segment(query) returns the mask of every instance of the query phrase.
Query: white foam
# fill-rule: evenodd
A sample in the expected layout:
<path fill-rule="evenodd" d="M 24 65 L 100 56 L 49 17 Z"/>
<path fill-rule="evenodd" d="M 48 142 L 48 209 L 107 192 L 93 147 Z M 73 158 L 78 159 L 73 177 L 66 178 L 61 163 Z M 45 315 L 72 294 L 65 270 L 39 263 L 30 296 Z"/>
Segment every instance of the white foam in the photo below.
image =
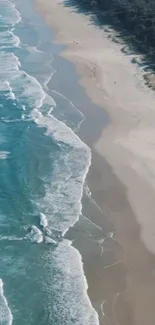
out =
<path fill-rule="evenodd" d="M 56 104 L 53 99 L 49 95 L 45 93 L 42 87 L 35 77 L 28 75 L 25 71 L 20 70 L 21 66 L 19 59 L 12 53 L 3 51 L 1 51 L 0 56 L 0 91 L 9 91 L 8 98 L 15 99 L 19 100 L 24 110 L 27 105 L 32 108 L 41 108 L 43 104 L 49 105 L 51 108 L 57 105 Z M 2 44 L 18 46 L 20 41 L 18 37 L 13 34 L 13 30 L 9 31 L 5 31 L 0 33 L 1 38 L 0 39 Z M 10 36 L 10 43 L 7 41 Z"/>
<path fill-rule="evenodd" d="M 7 151 L 0 151 L 0 160 L 4 160 L 7 159 L 10 153 Z"/>
<path fill-rule="evenodd" d="M 48 186 L 46 178 L 44 181 L 46 192 L 45 197 L 38 203 L 48 219 L 48 228 L 60 231 L 64 235 L 68 229 L 77 221 L 81 213 L 82 207 L 81 201 L 85 179 L 91 163 L 91 151 L 79 138 L 73 131 L 62 122 L 58 120 L 51 114 L 53 110 L 49 110 L 48 114 L 44 116 L 41 111 L 36 108 L 32 112 L 31 116 L 40 127 L 45 127 L 47 130 L 46 134 L 55 139 L 57 144 L 63 143 L 66 147 L 66 151 L 62 149 L 58 158 L 52 165 L 52 176 L 51 183 L 48 178 Z M 66 300 L 62 301 L 62 305 L 69 309 L 71 305 L 73 306 L 72 313 L 74 318 L 79 320 L 79 323 L 89 325 L 99 324 L 98 315 L 92 306 L 87 293 L 88 288 L 86 279 L 84 275 L 82 261 L 79 252 L 69 245 L 72 243 L 63 240 L 58 246 L 58 251 L 56 252 L 59 262 L 64 265 L 59 266 L 64 276 L 65 281 L 62 285 L 62 281 L 55 281 L 56 285 L 64 286 L 63 295 L 61 288 L 58 288 L 57 292 L 61 292 L 60 301 L 62 296 L 66 295 Z M 51 237 L 45 236 L 44 240 L 47 243 L 57 244 Z M 71 293 L 69 298 L 67 292 Z M 67 274 L 64 275 L 64 269 Z M 64 241 L 68 245 L 64 245 Z M 43 220 L 42 225 L 45 224 Z M 70 286 L 70 292 L 68 289 Z"/>
<path fill-rule="evenodd" d="M 17 237 L 13 235 L 9 236 L 0 236 L 0 241 L 6 241 L 4 240 L 9 241 L 20 241 L 24 239 L 23 237 Z"/>
<path fill-rule="evenodd" d="M 54 116 L 43 116 L 37 109 L 32 111 L 32 116 L 38 125 L 47 129 L 47 134 L 53 137 L 56 141 L 56 143 L 61 142 L 67 147 L 63 150 L 61 149 L 58 159 L 55 159 L 52 164 L 52 175 L 51 184 L 49 179 L 46 187 L 47 182 L 45 178 L 46 196 L 39 202 L 48 219 L 48 223 L 50 227 L 60 231 L 64 234 L 78 219 L 82 209 L 81 200 L 83 192 L 83 187 L 85 180 L 91 161 L 91 151 L 78 137 L 73 131 L 62 122 L 57 120 Z"/>
<path fill-rule="evenodd" d="M 30 232 L 24 237 L 24 239 L 29 240 L 33 243 L 39 243 L 43 242 L 43 235 L 40 229 L 39 229 L 34 225 L 32 225 L 31 228 Z"/>
<path fill-rule="evenodd" d="M 18 36 L 13 33 L 13 29 L 14 30 L 13 28 L 10 32 L 9 30 L 10 35 L 12 36 L 13 44 L 14 47 L 19 47 L 20 43 L 20 40 Z"/>
<path fill-rule="evenodd" d="M 0 12 L 4 13 L 0 16 L 0 24 L 2 24 L 4 26 L 9 26 L 9 25 L 13 26 L 21 21 L 21 17 L 20 14 L 13 3 L 11 1 L 7 0 L 1 0 L 0 3 Z"/>
<path fill-rule="evenodd" d="M 50 116 L 51 116 L 52 110 L 53 112 L 53 108 L 52 106 L 49 110 L 47 115 Z"/>
<path fill-rule="evenodd" d="M 46 228 L 48 224 L 47 217 L 42 213 L 40 213 L 40 225 L 45 228 L 45 226 Z"/>
<path fill-rule="evenodd" d="M 53 174 L 51 184 L 46 187 L 46 194 L 42 201 L 39 202 L 48 219 L 49 225 L 50 227 L 60 231 L 65 234 L 69 227 L 71 227 L 78 219 L 82 209 L 81 201 L 83 192 L 83 187 L 88 170 L 91 163 L 91 151 L 79 138 L 72 130 L 63 123 L 50 114 L 43 116 L 39 109 L 33 109 L 31 116 L 40 127 L 45 127 L 47 130 L 47 134 L 56 140 L 56 143 L 62 142 L 67 146 L 66 151 L 62 151 L 58 159 L 52 164 Z"/>
<path fill-rule="evenodd" d="M 52 63 L 54 59 L 53 55 L 48 55 L 50 54 L 39 50 L 35 47 L 27 47 L 27 50 L 28 48 L 30 54 L 27 58 L 26 61 L 30 63 L 33 67 L 33 70 L 36 66 L 36 71 L 38 76 L 39 74 L 39 81 L 41 81 L 41 83 L 44 89 L 47 91 L 47 85 L 53 76 L 55 72 L 55 71 L 52 66 Z M 51 96 L 48 96 L 48 100 L 51 100 Z"/>
<path fill-rule="evenodd" d="M 55 139 L 59 146 L 63 144 L 58 160 L 56 158 L 53 165 L 53 176 L 51 180 L 45 180 L 46 195 L 39 203 L 41 207 L 41 211 L 45 213 L 40 216 L 40 223 L 43 227 L 47 227 L 47 218 L 48 220 L 48 227 L 62 232 L 64 234 L 78 219 L 82 209 L 81 201 L 83 192 L 83 188 L 85 180 L 91 161 L 91 154 L 90 150 L 78 137 L 72 130 L 63 123 L 52 116 L 52 106 L 56 105 L 52 98 L 46 94 L 37 80 L 21 70 L 19 60 L 12 54 L 7 54 L 6 61 L 3 52 L 0 56 L 0 89 L 2 89 L 9 85 L 16 98 L 22 105 L 24 111 L 28 104 L 32 109 L 31 117 L 37 123 L 39 127 L 45 127 L 48 135 Z M 79 324 L 91 325 L 98 324 L 98 318 L 97 314 L 93 308 L 87 294 L 87 283 L 83 273 L 82 263 L 80 254 L 74 248 L 70 247 L 71 242 L 65 241 L 61 242 L 57 246 L 57 242 L 48 236 L 44 237 L 42 231 L 33 225 L 29 233 L 23 238 L 34 243 L 39 243 L 44 242 L 56 245 L 57 263 L 61 263 L 61 269 L 65 274 L 64 290 L 59 290 L 63 298 L 65 293 L 69 311 L 72 304 L 73 306 L 73 318 L 79 319 Z M 48 111 L 48 115 L 44 116 L 41 109 L 43 104 L 47 104 L 51 106 Z M 62 285 L 60 281 L 55 281 L 56 286 Z M 71 293 L 70 297 L 67 296 L 69 287 Z M 63 308 L 67 308 L 63 300 L 62 302 Z M 44 84 L 45 87 L 50 78 Z M 5 87 L 2 85 L 5 83 Z"/>
<path fill-rule="evenodd" d="M 19 47 L 20 41 L 20 39 L 15 35 L 14 34 L 12 31 L 8 30 L 4 31 L 1 31 L 0 34 L 0 45 L 1 49 L 16 47 Z"/>
<path fill-rule="evenodd" d="M 45 243 L 50 244 L 57 245 L 57 242 L 53 239 L 50 237 L 46 236 L 44 237 Z"/>
<path fill-rule="evenodd" d="M 4 83 L 9 86 L 8 87 L 9 92 L 7 96 L 9 99 L 15 100 L 16 98 L 14 93 L 13 92 L 9 82 L 8 81 Z"/>
<path fill-rule="evenodd" d="M 91 197 L 91 192 L 88 186 L 85 184 L 84 188 L 85 192 L 85 194 L 89 197 Z"/>
<path fill-rule="evenodd" d="M 45 93 L 39 82 L 33 77 L 29 75 L 25 72 L 21 70 L 19 71 L 18 69 L 18 73 L 12 77 L 10 77 L 10 83 L 14 93 L 16 97 L 20 102 L 22 105 L 23 110 L 27 105 L 33 109 L 34 108 L 41 108 L 43 104 L 43 103 L 47 103 L 51 105 L 55 106 L 55 103 L 52 98 L 49 98 L 49 96 L 45 94 Z"/>
<path fill-rule="evenodd" d="M 91 162 L 91 154 L 90 150 L 78 137 L 73 131 L 62 122 L 52 116 L 52 110 L 45 117 L 37 107 L 32 112 L 31 116 L 40 127 L 45 127 L 47 130 L 47 135 L 52 136 L 58 144 L 62 143 L 67 146 L 68 152 L 62 151 L 58 159 L 52 167 L 53 171 L 53 176 L 50 183 L 48 179 L 48 186 L 45 185 L 46 189 L 46 195 L 39 203 L 43 211 L 45 211 L 46 219 L 42 214 L 40 223 L 43 227 L 47 225 L 47 217 L 49 229 L 55 229 L 60 231 L 64 234 L 78 219 L 82 209 L 81 202 L 84 182 Z M 67 285 L 72 285 L 72 279 L 75 280 L 73 287 L 75 287 L 74 296 L 71 300 L 75 302 L 74 309 L 75 317 L 81 319 L 81 323 L 90 324 L 98 324 L 98 316 L 92 306 L 87 294 L 87 283 L 83 272 L 83 268 L 80 254 L 68 245 L 63 250 L 64 257 L 58 251 L 59 261 L 64 264 L 61 268 L 61 270 L 66 270 L 68 263 L 74 263 L 71 267 L 71 271 L 68 276 L 64 277 Z M 51 237 L 45 236 L 44 239 L 46 244 L 47 243 L 58 245 Z M 72 249 L 72 256 L 69 255 Z M 61 242 L 57 247 L 61 247 Z M 70 308 L 70 304 L 68 304 L 68 308 Z M 69 284 L 67 280 L 69 277 Z"/>
<path fill-rule="evenodd" d="M 9 90 L 8 85 L 10 85 L 11 80 L 19 75 L 19 71 L 20 63 L 18 59 L 13 53 L 9 53 L 1 52 L 0 55 L 0 91 L 7 91 Z"/>
<path fill-rule="evenodd" d="M 28 97 L 28 99 L 30 103 L 31 106 L 32 104 L 32 107 L 36 107 L 39 108 L 42 106 L 42 102 L 45 97 L 45 94 L 41 86 L 37 80 L 33 77 L 27 74 L 26 72 L 22 71 L 21 71 L 19 76 L 23 82 L 23 91 L 21 94 L 22 97 Z M 25 80 L 22 80 L 23 79 Z"/>
<path fill-rule="evenodd" d="M 73 131 L 70 127 L 66 126 L 66 124 L 64 122 L 60 121 L 53 116 L 52 115 L 44 116 L 41 113 L 41 112 L 36 109 L 34 109 L 31 114 L 32 118 L 34 118 L 36 123 L 40 126 L 43 127 L 43 126 L 46 127 L 47 131 L 47 135 L 49 135 L 53 137 L 56 141 L 65 143 L 66 144 L 67 144 L 73 148 L 80 149 L 84 150 L 86 154 L 90 155 L 90 150 L 87 145 L 83 143 L 80 139 Z"/>
<path fill-rule="evenodd" d="M 3 282 L 1 278 L 0 281 L 0 324 L 3 325 L 11 325 L 13 320 L 13 317 L 10 309 L 8 305 L 8 303 L 4 295 L 3 286 Z"/>
<path fill-rule="evenodd" d="M 58 315 L 57 314 L 58 322 L 63 324 L 64 322 L 68 325 L 72 323 L 78 324 L 93 325 L 98 325 L 99 321 L 97 313 L 93 308 L 91 303 L 87 294 L 88 285 L 83 271 L 83 265 L 82 261 L 81 256 L 77 250 L 71 246 L 71 242 L 67 240 L 62 240 L 56 248 L 51 252 L 47 250 L 45 258 L 49 261 L 49 280 L 48 284 L 49 298 L 50 300 L 51 293 L 56 292 L 57 294 L 57 300 L 52 302 L 53 306 L 53 310 L 56 308 Z M 54 274 L 55 278 L 53 282 L 53 264 L 57 272 Z M 52 322 L 52 313 L 49 307 L 49 318 Z M 59 316 L 60 310 L 61 312 Z M 68 316 L 66 319 L 66 315 Z"/>
<path fill-rule="evenodd" d="M 21 119 L 17 119 L 9 120 L 4 118 L 0 118 L 4 121 L 2 122 L 9 123 L 21 123 L 23 121 L 31 121 L 31 119 L 30 118 L 26 118 L 24 117 L 26 116 L 22 115 Z"/>
<path fill-rule="evenodd" d="M 15 100 L 16 99 L 14 94 L 11 90 L 7 97 L 10 99 Z"/>

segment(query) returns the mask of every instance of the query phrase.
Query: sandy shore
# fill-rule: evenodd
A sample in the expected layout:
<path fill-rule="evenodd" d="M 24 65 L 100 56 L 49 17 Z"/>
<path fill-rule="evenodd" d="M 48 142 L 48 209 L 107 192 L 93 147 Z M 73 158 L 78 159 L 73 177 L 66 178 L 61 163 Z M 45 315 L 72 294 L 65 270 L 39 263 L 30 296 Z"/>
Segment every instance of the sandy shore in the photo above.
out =
<path fill-rule="evenodd" d="M 155 325 L 155 310 L 154 306 L 155 296 L 155 213 L 155 201 L 154 197 L 155 183 L 155 131 L 154 127 L 155 119 L 155 92 L 145 86 L 142 73 L 136 65 L 130 63 L 134 55 L 127 56 L 121 50 L 121 45 L 113 42 L 108 38 L 108 33 L 92 24 L 89 17 L 75 12 L 73 7 L 64 7 L 62 0 L 36 0 L 38 9 L 44 16 L 48 25 L 52 27 L 58 42 L 68 45 L 62 56 L 74 63 L 80 76 L 80 84 L 84 86 L 87 93 L 94 103 L 105 109 L 111 118 L 111 123 L 103 131 L 99 138 L 88 144 L 92 146 L 93 154 L 92 165 L 88 177 L 88 184 L 96 201 L 104 211 L 108 211 L 114 227 L 116 244 L 120 243 L 122 251 L 116 253 L 122 256 L 115 261 L 121 261 L 109 268 L 105 268 L 104 259 L 100 259 L 100 270 L 97 275 L 96 267 L 92 261 L 91 266 L 92 272 L 88 272 L 89 293 L 95 307 L 95 301 L 103 302 L 105 316 L 101 319 L 101 323 L 108 325 L 118 324 L 123 325 Z M 84 130 L 80 134 L 84 138 Z M 102 216 L 98 217 L 102 224 Z M 98 127 L 96 122 L 93 129 Z M 90 134 L 94 132 L 90 129 Z"/>

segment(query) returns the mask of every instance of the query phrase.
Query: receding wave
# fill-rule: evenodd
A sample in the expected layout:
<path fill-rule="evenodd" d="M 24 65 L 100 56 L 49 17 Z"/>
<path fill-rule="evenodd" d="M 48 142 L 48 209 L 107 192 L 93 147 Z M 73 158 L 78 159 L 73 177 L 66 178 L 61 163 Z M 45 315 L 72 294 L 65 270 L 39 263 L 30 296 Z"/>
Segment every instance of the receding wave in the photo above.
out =
<path fill-rule="evenodd" d="M 0 324 L 3 325 L 11 325 L 12 323 L 13 318 L 12 315 L 10 308 L 9 308 L 7 300 L 5 296 L 4 297 L 3 282 L 1 278 L 0 280 Z"/>
<path fill-rule="evenodd" d="M 47 83 L 53 73 L 52 68 L 49 72 L 49 77 L 44 76 L 40 79 L 30 75 L 23 67 L 18 57 L 18 52 L 23 47 L 19 40 L 14 34 L 13 26 L 21 20 L 21 16 L 12 3 L 6 0 L 2 0 L 0 3 L 1 12 L 7 13 L 0 16 L 0 24 L 2 31 L 0 43 L 2 50 L 0 54 L 0 89 L 2 97 L 7 102 L 6 109 L 1 110 L 2 117 L 1 118 L 2 125 L 7 131 L 8 126 L 18 132 L 18 126 L 8 122 L 26 122 L 32 121 L 36 132 L 42 130 L 42 138 L 51 139 L 50 143 L 54 144 L 56 151 L 51 153 L 48 158 L 51 163 L 50 177 L 45 171 L 41 179 L 44 187 L 43 195 L 31 197 L 31 199 L 25 195 L 23 183 L 24 179 L 20 183 L 17 175 L 12 175 L 12 166 L 16 166 L 16 173 L 20 173 L 22 168 L 21 164 L 20 155 L 16 150 L 14 156 L 5 150 L 1 150 L 1 162 L 9 173 L 10 186 L 13 197 L 8 204 L 11 209 L 22 212 L 20 205 L 20 195 L 22 194 L 25 199 L 26 213 L 30 204 L 30 199 L 37 211 L 38 219 L 31 220 L 28 214 L 29 222 L 27 220 L 27 215 L 23 221 L 23 215 L 19 217 L 21 223 L 28 222 L 28 227 L 25 227 L 26 231 L 21 229 L 16 232 L 14 227 L 9 227 L 10 233 L 6 232 L 7 227 L 6 224 L 9 220 L 7 214 L 3 221 L 5 233 L 0 238 L 1 243 L 8 251 L 15 247 L 30 247 L 35 250 L 43 249 L 45 261 L 43 268 L 49 263 L 48 275 L 44 282 L 50 282 L 45 294 L 50 294 L 44 308 L 48 308 L 49 315 L 52 308 L 54 313 L 56 312 L 55 320 L 60 318 L 60 322 L 69 325 L 70 323 L 90 325 L 98 324 L 98 317 L 91 304 L 87 294 L 87 284 L 83 272 L 81 257 L 79 253 L 71 246 L 71 242 L 64 239 L 63 236 L 70 227 L 78 220 L 82 207 L 81 201 L 85 179 L 91 162 L 91 151 L 67 125 L 52 115 L 53 111 L 57 106 L 52 97 L 47 94 Z M 0 308 L 0 323 L 4 325 L 11 325 L 12 321 L 12 316 L 3 292 L 3 285 L 0 281 L 0 303 L 3 303 L 4 309 Z M 15 116 L 7 113 L 7 107 L 12 104 L 11 108 L 21 112 Z M 5 178 L 2 181 L 6 191 L 5 202 L 7 202 L 7 194 L 8 184 Z M 25 273 L 25 259 L 30 254 L 29 249 L 21 262 Z M 51 287 L 51 280 L 54 266 L 58 270 L 55 274 L 53 285 Z M 14 196 L 14 186 L 18 184 L 22 186 L 17 189 L 18 198 Z M 14 219 L 19 228 L 18 221 L 12 211 L 10 223 Z M 31 49 L 29 57 L 33 56 L 35 62 L 35 51 Z M 28 263 L 31 269 L 35 263 L 30 263 L 32 255 Z M 51 302 L 52 292 L 57 297 Z M 53 312 L 48 319 L 53 322 Z M 43 60 L 43 53 L 38 58 L 38 60 Z M 26 173 L 30 172 L 25 163 Z M 14 148 L 16 144 L 12 138 L 12 143 Z M 44 251 L 44 246 L 50 248 Z M 30 127 L 27 122 L 26 130 Z M 46 254 L 50 256 L 46 260 Z M 67 314 L 71 309 L 71 315 Z M 41 274 L 40 279 L 45 276 Z M 20 43 L 21 48 L 17 48 Z M 14 46 L 15 51 L 11 51 Z M 49 70 L 49 62 L 47 66 Z"/>
<path fill-rule="evenodd" d="M 21 20 L 21 18 L 20 14 L 16 8 L 15 7 L 15 6 L 11 1 L 7 0 L 1 0 L 0 5 L 1 11 L 0 20 L 0 26 L 1 24 L 3 28 L 4 27 L 13 26 Z"/>

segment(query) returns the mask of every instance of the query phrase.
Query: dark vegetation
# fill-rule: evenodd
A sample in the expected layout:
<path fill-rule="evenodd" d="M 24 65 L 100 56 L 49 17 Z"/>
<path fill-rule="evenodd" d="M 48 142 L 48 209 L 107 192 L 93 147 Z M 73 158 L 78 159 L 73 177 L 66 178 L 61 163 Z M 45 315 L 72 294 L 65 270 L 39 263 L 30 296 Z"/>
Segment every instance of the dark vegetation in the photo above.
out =
<path fill-rule="evenodd" d="M 101 26 L 111 26 L 118 31 L 120 36 L 130 45 L 130 49 L 136 50 L 140 53 L 145 54 L 145 61 L 147 59 L 147 63 L 151 63 L 151 68 L 154 69 L 155 67 L 155 0 L 65 0 L 65 5 L 74 7 L 76 10 L 84 12 L 86 14 L 91 15 L 91 17 L 95 23 Z"/>

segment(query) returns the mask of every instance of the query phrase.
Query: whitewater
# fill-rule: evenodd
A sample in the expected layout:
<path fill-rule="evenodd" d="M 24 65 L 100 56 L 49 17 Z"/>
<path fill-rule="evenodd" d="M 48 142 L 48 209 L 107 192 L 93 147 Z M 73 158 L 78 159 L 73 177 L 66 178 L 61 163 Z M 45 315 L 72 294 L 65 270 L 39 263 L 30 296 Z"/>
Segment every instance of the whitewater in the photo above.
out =
<path fill-rule="evenodd" d="M 87 294 L 87 283 L 83 270 L 82 260 L 80 254 L 64 236 L 70 227 L 74 225 L 82 212 L 82 198 L 85 179 L 91 163 L 91 151 L 74 132 L 78 128 L 84 117 L 80 111 L 66 98 L 76 112 L 78 119 L 73 122 L 67 121 L 64 112 L 60 121 L 56 116 L 60 108 L 49 94 L 48 83 L 56 71 L 51 67 L 55 56 L 49 51 L 51 44 L 45 52 L 41 49 L 42 41 L 47 44 L 50 33 L 34 12 L 31 1 L 18 1 L 0 0 L 0 7 L 0 137 L 0 223 L 1 227 L 0 234 L 0 324 L 4 325 L 19 324 L 50 324 L 55 325 L 62 324 L 91 325 L 98 324 L 98 316 L 92 306 Z"/>

